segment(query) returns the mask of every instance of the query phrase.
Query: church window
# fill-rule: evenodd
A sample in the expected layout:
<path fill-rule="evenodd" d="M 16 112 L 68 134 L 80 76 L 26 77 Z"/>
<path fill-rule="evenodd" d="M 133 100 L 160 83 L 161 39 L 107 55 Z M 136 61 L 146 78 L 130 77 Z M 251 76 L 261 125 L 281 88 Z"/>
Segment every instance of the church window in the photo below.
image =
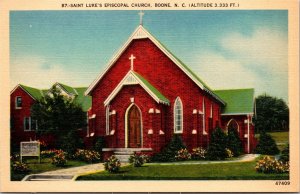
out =
<path fill-rule="evenodd" d="M 205 107 L 205 102 L 204 98 L 202 102 L 203 104 L 203 108 L 202 106 L 203 110 L 203 134 L 208 134 L 206 133 L 206 129 L 205 116 L 206 118 L 205 112 L 206 114 Z"/>
<path fill-rule="evenodd" d="M 226 131 L 224 132 L 228 133 L 228 129 L 229 130 L 233 129 L 239 132 L 239 125 L 235 119 L 230 119 L 232 120 L 228 121 L 226 129 Z"/>
<path fill-rule="evenodd" d="M 109 135 L 110 133 L 110 106 L 109 104 L 106 108 L 106 135 Z"/>
<path fill-rule="evenodd" d="M 17 96 L 16 98 L 15 107 L 18 109 L 22 108 L 22 97 L 21 96 Z"/>
<path fill-rule="evenodd" d="M 38 124 L 37 125 L 37 120 L 34 120 L 30 117 L 24 117 L 24 131 L 32 131 L 37 130 Z"/>
<path fill-rule="evenodd" d="M 212 130 L 213 128 L 213 107 L 212 103 L 210 107 L 210 111 L 209 122 L 208 121 L 209 128 L 208 126 L 209 130 Z"/>
<path fill-rule="evenodd" d="M 183 109 L 182 102 L 180 98 L 181 97 L 177 97 L 174 104 L 174 132 L 177 133 L 182 133 L 183 129 Z"/>

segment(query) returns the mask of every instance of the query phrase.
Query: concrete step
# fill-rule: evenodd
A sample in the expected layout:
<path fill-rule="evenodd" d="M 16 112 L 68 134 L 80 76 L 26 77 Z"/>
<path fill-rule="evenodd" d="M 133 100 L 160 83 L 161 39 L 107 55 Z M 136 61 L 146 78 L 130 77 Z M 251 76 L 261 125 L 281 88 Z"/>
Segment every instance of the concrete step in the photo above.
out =
<path fill-rule="evenodd" d="M 121 161 L 119 162 L 124 162 L 128 163 L 129 161 L 129 157 L 132 155 L 116 155 L 118 154 L 114 155 L 117 156 L 115 157 Z"/>
<path fill-rule="evenodd" d="M 24 177 L 22 181 L 71 181 L 73 179 L 74 175 L 46 175 L 38 174 L 34 174 L 32 175 L 28 175 Z"/>

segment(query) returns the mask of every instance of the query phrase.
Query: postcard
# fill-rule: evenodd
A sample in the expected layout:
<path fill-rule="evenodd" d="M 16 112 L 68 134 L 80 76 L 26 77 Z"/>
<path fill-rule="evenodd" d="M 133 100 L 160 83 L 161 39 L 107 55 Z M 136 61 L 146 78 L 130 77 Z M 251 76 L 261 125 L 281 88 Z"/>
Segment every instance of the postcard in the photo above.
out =
<path fill-rule="evenodd" d="M 210 0 L 206 1 L 134 1 L 130 0 L 96 1 L 64 1 L 34 0 L 26 2 L 17 0 L 9 1 L 1 1 L 1 106 L 3 111 L 1 115 L 1 192 L 229 192 L 299 192 L 299 13 L 297 0 L 281 1 Z"/>

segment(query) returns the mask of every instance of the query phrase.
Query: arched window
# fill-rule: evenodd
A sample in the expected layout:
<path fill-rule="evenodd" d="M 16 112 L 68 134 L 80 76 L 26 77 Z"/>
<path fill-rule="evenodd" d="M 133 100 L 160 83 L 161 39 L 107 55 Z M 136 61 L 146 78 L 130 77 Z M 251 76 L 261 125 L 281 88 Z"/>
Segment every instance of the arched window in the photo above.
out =
<path fill-rule="evenodd" d="M 183 131 L 183 107 L 182 102 L 180 98 L 181 97 L 177 97 L 174 104 L 174 133 L 182 133 Z"/>
<path fill-rule="evenodd" d="M 228 130 L 235 129 L 238 133 L 239 131 L 239 125 L 235 119 L 230 119 L 232 120 L 229 120 L 226 127 L 226 131 L 224 132 L 228 133 Z"/>
<path fill-rule="evenodd" d="M 109 104 L 106 108 L 106 135 L 109 135 L 110 133 L 110 129 L 109 131 L 110 127 L 110 117 L 109 119 L 110 115 L 110 106 Z"/>

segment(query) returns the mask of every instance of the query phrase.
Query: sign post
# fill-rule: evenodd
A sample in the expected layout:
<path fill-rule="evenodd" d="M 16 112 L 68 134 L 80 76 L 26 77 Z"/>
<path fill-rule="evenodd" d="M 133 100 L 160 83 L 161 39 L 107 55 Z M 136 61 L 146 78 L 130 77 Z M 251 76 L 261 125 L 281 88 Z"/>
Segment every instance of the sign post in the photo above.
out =
<path fill-rule="evenodd" d="M 40 152 L 40 142 L 36 141 L 32 141 L 28 142 L 20 142 L 20 159 L 22 164 L 22 157 L 27 156 L 38 156 L 39 162 L 40 163 L 41 163 Z"/>

